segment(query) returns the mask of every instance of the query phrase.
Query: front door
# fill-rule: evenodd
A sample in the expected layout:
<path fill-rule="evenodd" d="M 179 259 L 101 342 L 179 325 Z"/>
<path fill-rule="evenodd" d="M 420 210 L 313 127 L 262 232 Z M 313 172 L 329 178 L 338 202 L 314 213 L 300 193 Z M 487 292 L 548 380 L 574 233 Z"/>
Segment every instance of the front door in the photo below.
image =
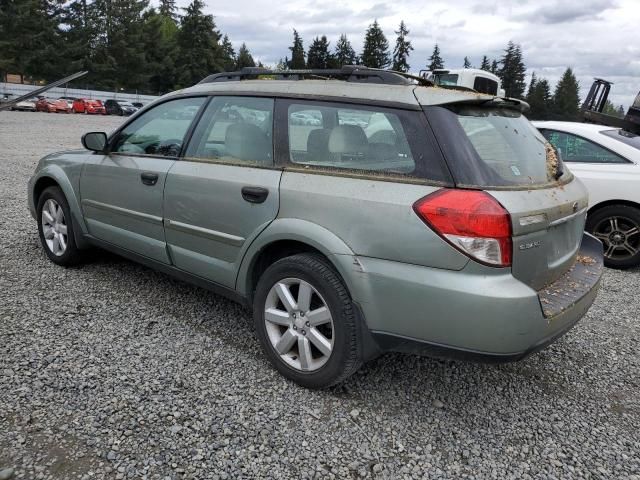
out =
<path fill-rule="evenodd" d="M 273 99 L 229 96 L 213 98 L 206 108 L 183 158 L 175 163 L 167 176 L 164 199 L 164 218 L 167 243 L 174 266 L 233 289 L 243 254 L 252 241 L 277 216 L 279 205 L 279 186 L 281 171 L 273 166 Z"/>
<path fill-rule="evenodd" d="M 97 154 L 84 165 L 80 182 L 80 191 L 83 212 L 90 236 L 161 262 L 170 263 L 166 247 L 163 223 L 163 191 L 167 173 L 178 157 L 186 134 L 199 109 L 205 102 L 204 96 L 172 100 L 161 104 L 139 116 L 111 138 L 108 155 Z"/>

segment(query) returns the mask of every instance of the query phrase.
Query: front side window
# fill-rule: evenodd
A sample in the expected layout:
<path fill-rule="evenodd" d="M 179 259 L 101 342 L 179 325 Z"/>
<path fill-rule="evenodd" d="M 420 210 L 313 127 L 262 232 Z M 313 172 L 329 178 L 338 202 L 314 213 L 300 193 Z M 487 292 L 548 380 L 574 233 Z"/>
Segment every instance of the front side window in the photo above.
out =
<path fill-rule="evenodd" d="M 199 109 L 205 101 L 205 97 L 195 97 L 172 100 L 161 104 L 137 118 L 120 131 L 112 147 L 111 152 L 141 155 L 168 156 L 178 156 L 181 150 L 186 133 L 189 128 Z"/>
<path fill-rule="evenodd" d="M 196 129 L 186 153 L 186 157 L 219 162 L 248 164 L 259 166 L 268 166 L 273 165 L 273 116 L 274 100 L 269 98 L 220 96 L 212 99 L 205 111 Z M 310 121 L 311 117 L 301 117 L 297 120 L 301 123 Z"/>
<path fill-rule="evenodd" d="M 374 107 L 335 106 L 328 104 L 313 106 L 302 103 L 293 103 L 288 106 L 288 122 L 289 154 L 291 163 L 309 167 L 313 166 L 338 169 L 357 170 L 405 175 L 415 174 L 416 164 L 408 137 L 414 135 L 415 125 L 401 120 L 403 113 Z"/>
<path fill-rule="evenodd" d="M 561 154 L 562 159 L 566 162 L 587 163 L 626 163 L 626 160 L 614 153 L 582 137 L 569 133 L 552 130 L 544 130 L 543 134 L 548 140 Z"/>

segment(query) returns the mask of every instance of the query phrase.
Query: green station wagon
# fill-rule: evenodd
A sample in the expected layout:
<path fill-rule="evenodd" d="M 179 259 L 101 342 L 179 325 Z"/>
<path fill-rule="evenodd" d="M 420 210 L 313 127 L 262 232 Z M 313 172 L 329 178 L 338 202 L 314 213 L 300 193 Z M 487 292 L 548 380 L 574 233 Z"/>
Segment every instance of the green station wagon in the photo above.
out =
<path fill-rule="evenodd" d="M 593 303 L 602 272 L 602 244 L 584 232 L 587 192 L 523 114 L 522 101 L 434 86 L 425 80 L 400 73 L 347 66 L 339 70 L 271 72 L 258 69 L 212 75 L 193 87 L 168 94 L 136 113 L 114 133 L 91 132 L 83 135 L 84 150 L 51 154 L 42 159 L 29 183 L 29 202 L 46 255 L 58 265 L 72 265 L 87 257 L 86 249 L 96 245 L 232 298 L 252 308 L 257 336 L 268 359 L 283 375 L 307 387 L 326 387 L 341 381 L 383 351 L 424 352 L 428 354 L 494 361 L 517 360 L 548 345 L 572 327 Z"/>

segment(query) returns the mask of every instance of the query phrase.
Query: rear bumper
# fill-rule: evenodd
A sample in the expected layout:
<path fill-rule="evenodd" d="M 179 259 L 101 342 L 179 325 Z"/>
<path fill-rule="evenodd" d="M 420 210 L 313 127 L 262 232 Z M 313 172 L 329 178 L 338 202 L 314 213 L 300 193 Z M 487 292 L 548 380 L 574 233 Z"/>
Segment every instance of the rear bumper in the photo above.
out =
<path fill-rule="evenodd" d="M 572 328 L 584 315 L 595 299 L 602 274 L 602 248 L 600 242 L 586 233 L 583 238 L 578 258 L 582 259 L 560 279 L 538 293 L 512 276 L 509 269 L 488 269 L 471 261 L 462 271 L 441 270 L 374 259 L 358 258 L 362 271 L 356 280 L 353 295 L 360 307 L 378 350 L 423 353 L 439 356 L 496 362 L 516 361 L 544 348 Z M 563 298 L 554 298 L 554 311 L 545 302 L 555 293 Z"/>

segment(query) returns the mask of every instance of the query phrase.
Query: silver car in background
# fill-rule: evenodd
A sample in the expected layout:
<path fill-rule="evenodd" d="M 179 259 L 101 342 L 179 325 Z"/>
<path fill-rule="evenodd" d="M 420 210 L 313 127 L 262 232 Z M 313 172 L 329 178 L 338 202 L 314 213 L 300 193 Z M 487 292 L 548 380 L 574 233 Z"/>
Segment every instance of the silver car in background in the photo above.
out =
<path fill-rule="evenodd" d="M 253 69 L 210 76 L 196 86 L 164 96 L 130 118 L 111 136 L 96 131 L 83 135 L 84 150 L 51 154 L 42 159 L 29 183 L 29 204 L 46 254 L 55 263 L 66 266 L 84 260 L 87 247 L 98 246 L 228 296 L 252 308 L 256 333 L 267 357 L 283 375 L 307 387 L 322 388 L 344 380 L 364 362 L 386 351 L 418 352 L 491 361 L 516 361 L 552 342 L 573 326 L 593 303 L 602 271 L 602 243 L 583 232 L 588 201 L 585 189 L 558 160 L 553 149 L 522 114 L 520 101 L 434 87 L 424 80 L 360 67 L 346 67 L 336 71 L 276 73 Z"/>

